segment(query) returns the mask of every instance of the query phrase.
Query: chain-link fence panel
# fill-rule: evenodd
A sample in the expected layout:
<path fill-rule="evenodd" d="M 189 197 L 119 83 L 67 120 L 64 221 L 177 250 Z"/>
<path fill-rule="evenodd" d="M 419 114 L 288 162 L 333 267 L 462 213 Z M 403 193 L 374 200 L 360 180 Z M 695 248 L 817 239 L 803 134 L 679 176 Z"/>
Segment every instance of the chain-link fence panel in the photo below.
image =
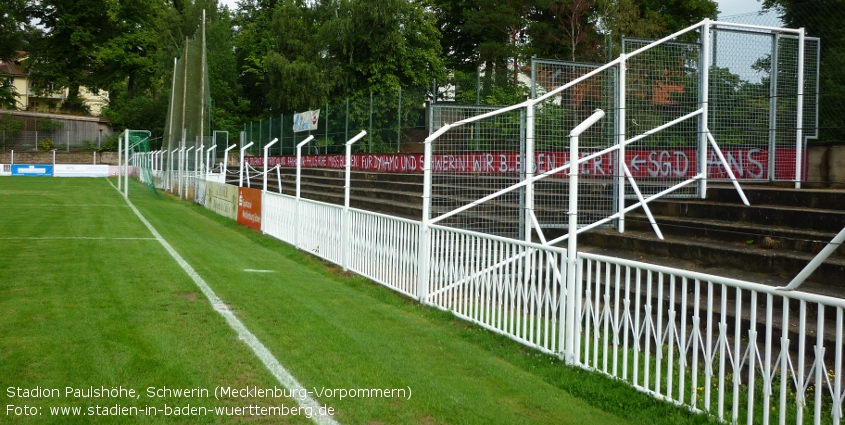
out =
<path fill-rule="evenodd" d="M 624 121 L 619 121 L 619 131 L 628 139 L 644 135 L 660 126 L 687 116 L 700 108 L 701 48 L 699 44 L 676 41 L 670 41 L 642 50 L 654 40 L 626 39 L 622 43 L 623 52 L 627 54 L 635 53 L 626 63 L 625 82 L 625 108 Z M 698 148 L 701 141 L 700 115 L 685 120 L 641 139 L 625 147 L 626 163 L 632 176 L 636 178 L 639 188 L 645 196 L 658 193 L 695 176 Z M 699 191 L 697 185 L 688 185 L 670 194 L 676 197 L 696 196 Z M 632 197 L 634 192 L 628 190 L 625 195 Z"/>
<path fill-rule="evenodd" d="M 535 106 L 535 153 L 536 175 L 566 164 L 568 160 L 570 141 L 569 133 L 598 109 L 605 111 L 606 117 L 581 136 L 579 144 L 582 157 L 616 144 L 615 122 L 617 118 L 618 70 L 614 66 L 588 78 Z M 579 226 L 610 216 L 616 209 L 616 197 L 614 181 L 617 157 L 615 151 L 595 158 L 580 166 L 579 187 L 579 207 L 578 218 Z M 568 228 L 568 213 L 569 183 L 565 177 L 567 170 L 552 177 L 537 181 L 534 186 L 534 212 L 541 228 Z M 532 97 L 537 98 L 598 68 L 598 65 L 537 59 L 532 61 Z"/>
<path fill-rule="evenodd" d="M 433 218 L 465 206 L 479 199 L 497 192 L 519 182 L 524 179 L 524 130 L 525 114 L 521 109 L 477 121 L 452 129 L 433 143 L 431 214 Z M 525 188 L 520 188 L 440 221 L 442 225 L 506 237 L 523 238 L 525 218 L 524 214 Z M 436 104 L 432 106 L 431 128 L 432 132 L 447 123 L 452 123 L 498 109 L 497 107 L 481 106 L 465 106 Z"/>

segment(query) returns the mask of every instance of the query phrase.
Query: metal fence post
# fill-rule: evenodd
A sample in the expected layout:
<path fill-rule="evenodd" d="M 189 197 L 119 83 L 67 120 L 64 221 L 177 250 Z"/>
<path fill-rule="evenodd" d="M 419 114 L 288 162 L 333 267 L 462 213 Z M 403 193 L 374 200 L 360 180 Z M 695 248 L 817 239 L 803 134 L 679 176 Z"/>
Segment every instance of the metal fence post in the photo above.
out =
<path fill-rule="evenodd" d="M 802 26 L 799 33 L 798 46 L 797 82 L 796 119 L 797 128 L 796 131 L 796 140 L 795 181 L 794 189 L 801 189 L 803 158 L 804 154 L 803 149 L 803 102 L 804 80 L 805 35 L 805 30 Z"/>
<path fill-rule="evenodd" d="M 274 144 L 278 142 L 279 138 L 274 138 L 271 142 L 264 146 L 263 151 L 263 163 L 264 167 L 263 178 L 263 191 L 266 192 L 267 188 L 267 174 L 268 152 L 269 148 L 273 146 Z"/>
<path fill-rule="evenodd" d="M 224 162 L 221 171 L 223 175 L 223 182 L 225 185 L 226 181 L 226 177 L 228 173 L 228 159 L 229 151 L 237 147 L 237 144 L 233 144 L 224 150 Z"/>
<path fill-rule="evenodd" d="M 625 160 L 626 121 L 626 84 L 625 82 L 627 70 L 626 66 L 627 56 L 625 53 L 620 53 L 619 59 L 619 87 L 617 97 L 619 104 L 619 109 L 617 110 L 618 124 L 618 134 L 617 143 L 620 147 L 617 151 L 617 158 L 618 166 L 616 167 L 617 179 L 617 208 L 619 213 L 619 217 L 617 227 L 618 232 L 623 233 L 625 229 L 625 212 L 625 178 L 622 165 Z"/>
<path fill-rule="evenodd" d="M 422 211 L 422 215 L 420 223 L 418 255 L 417 297 L 421 303 L 426 304 L 429 291 L 430 259 L 431 245 L 429 228 L 432 185 L 432 143 L 441 135 L 446 132 L 451 128 L 450 124 L 444 124 L 441 128 L 434 132 L 424 140 L 424 154 L 423 167 L 424 181 Z"/>
<path fill-rule="evenodd" d="M 342 266 L 344 271 L 348 270 L 349 257 L 351 249 L 350 243 L 351 227 L 351 220 L 349 208 L 350 207 L 351 177 L 351 153 L 352 145 L 362 138 L 366 135 L 366 131 L 362 131 L 346 143 L 345 168 L 344 201 L 343 232 L 343 253 Z"/>
<path fill-rule="evenodd" d="M 326 110 L 324 122 L 325 124 L 325 148 L 324 150 L 325 154 L 328 154 L 329 134 L 329 104 L 327 100 L 326 105 Z M 319 152 L 319 147 L 317 150 L 318 154 Z"/>
<path fill-rule="evenodd" d="M 123 139 L 122 135 L 118 137 L 118 144 L 117 157 L 118 161 L 117 166 L 117 172 L 118 182 L 117 187 L 119 191 L 122 186 L 122 159 Z"/>
<path fill-rule="evenodd" d="M 710 20 L 705 18 L 701 31 L 701 63 L 699 95 L 700 101 L 700 107 L 703 111 L 699 117 L 699 141 L 698 145 L 699 153 L 699 170 L 704 173 L 704 178 L 699 181 L 699 197 L 702 199 L 706 198 L 707 182 L 707 141 L 709 101 L 709 81 L 710 59 Z"/>
<path fill-rule="evenodd" d="M 570 156 L 569 160 L 570 168 L 569 178 L 568 235 L 566 284 L 565 321 L 566 336 L 565 343 L 565 360 L 567 364 L 573 364 L 578 354 L 575 350 L 580 340 L 580 335 L 576 335 L 576 330 L 580 330 L 580 326 L 576 328 L 575 323 L 578 316 L 577 307 L 581 295 L 576 292 L 578 270 L 577 255 L 578 209 L 578 181 L 580 172 L 579 149 L 579 136 L 585 131 L 605 116 L 604 110 L 597 109 L 592 115 L 570 132 Z"/>
<path fill-rule="evenodd" d="M 300 197 L 301 181 L 301 148 L 315 138 L 313 135 L 309 135 L 305 140 L 296 145 L 296 200 L 295 223 L 295 246 L 298 250 L 300 246 L 299 242 L 300 226 L 300 203 L 301 195 Z"/>
<path fill-rule="evenodd" d="M 528 101 L 526 107 L 525 149 L 525 156 L 524 160 L 525 166 L 525 180 L 529 182 L 525 185 L 525 209 L 524 214 L 525 218 L 524 225 L 524 239 L 527 243 L 532 241 L 532 220 L 528 219 L 530 218 L 534 208 L 534 184 L 533 179 L 535 175 L 535 150 L 534 103 L 532 99 Z"/>
<path fill-rule="evenodd" d="M 130 138 L 130 134 L 128 130 L 126 132 L 126 139 L 124 144 L 125 152 L 125 156 L 124 165 L 126 169 L 126 174 L 124 177 L 124 197 L 128 199 L 128 194 L 129 166 L 129 160 Z"/>
<path fill-rule="evenodd" d="M 255 142 L 251 142 L 241 148 L 240 147 L 239 169 L 239 187 L 243 187 L 244 162 L 244 156 L 245 150 L 252 146 Z"/>

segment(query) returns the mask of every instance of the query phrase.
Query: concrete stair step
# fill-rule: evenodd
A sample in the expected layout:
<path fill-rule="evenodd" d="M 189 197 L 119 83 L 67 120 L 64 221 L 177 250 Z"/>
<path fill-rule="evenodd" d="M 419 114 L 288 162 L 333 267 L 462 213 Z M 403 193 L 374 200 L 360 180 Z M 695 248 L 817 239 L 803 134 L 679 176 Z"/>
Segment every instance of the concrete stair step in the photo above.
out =
<path fill-rule="evenodd" d="M 698 238 L 729 243 L 753 246 L 763 249 L 787 250 L 812 254 L 817 254 L 835 236 L 836 232 L 780 226 L 764 226 L 733 222 L 716 219 L 707 219 L 701 218 L 693 220 L 669 216 L 654 216 L 655 220 L 663 234 L 681 238 Z M 626 214 L 625 227 L 630 230 L 652 231 L 652 227 L 648 221 L 647 216 L 641 213 Z M 845 257 L 845 250 L 836 250 L 833 255 Z"/>
<path fill-rule="evenodd" d="M 735 277 L 747 272 L 753 273 L 758 277 L 762 275 L 790 279 L 800 272 L 814 256 L 813 254 L 781 250 L 768 250 L 753 246 L 715 242 L 698 238 L 690 238 L 669 236 L 664 240 L 660 240 L 651 232 L 631 230 L 621 234 L 614 229 L 595 229 L 579 236 L 579 246 L 590 246 L 597 249 L 610 249 L 619 252 L 627 252 L 631 255 L 648 256 L 652 258 L 662 258 L 674 260 L 681 267 L 693 267 L 699 269 L 714 269 L 713 274 L 729 277 Z M 837 290 L 840 297 L 845 296 L 845 257 L 829 257 L 809 279 L 813 281 Z"/>
<path fill-rule="evenodd" d="M 743 190 L 752 205 L 775 205 L 808 208 L 815 208 L 833 210 L 845 210 L 845 190 L 839 189 L 799 189 L 769 186 L 742 184 Z M 741 203 L 740 198 L 734 187 L 721 185 L 708 186 L 707 193 L 707 200 L 714 202 Z"/>
<path fill-rule="evenodd" d="M 649 203 L 649 207 L 654 215 L 681 217 L 693 219 L 705 219 L 717 217 L 721 220 L 763 226 L 772 226 L 789 227 L 822 231 L 838 232 L 845 224 L 845 210 L 825 209 L 802 207 L 759 205 L 746 206 L 742 204 L 722 202 L 694 200 L 679 200 L 657 200 Z"/>

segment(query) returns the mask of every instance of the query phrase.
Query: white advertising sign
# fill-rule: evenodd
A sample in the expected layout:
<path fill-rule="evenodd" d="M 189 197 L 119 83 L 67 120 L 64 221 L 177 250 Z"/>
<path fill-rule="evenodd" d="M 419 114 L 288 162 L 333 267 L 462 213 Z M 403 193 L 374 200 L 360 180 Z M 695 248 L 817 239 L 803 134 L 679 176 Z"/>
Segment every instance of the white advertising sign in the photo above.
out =
<path fill-rule="evenodd" d="M 319 127 L 318 126 L 319 116 L 320 110 L 315 110 L 295 114 L 294 117 L 293 132 L 299 132 L 315 130 Z"/>
<path fill-rule="evenodd" d="M 109 173 L 109 165 L 78 164 L 56 164 L 54 167 L 54 177 L 108 177 Z"/>

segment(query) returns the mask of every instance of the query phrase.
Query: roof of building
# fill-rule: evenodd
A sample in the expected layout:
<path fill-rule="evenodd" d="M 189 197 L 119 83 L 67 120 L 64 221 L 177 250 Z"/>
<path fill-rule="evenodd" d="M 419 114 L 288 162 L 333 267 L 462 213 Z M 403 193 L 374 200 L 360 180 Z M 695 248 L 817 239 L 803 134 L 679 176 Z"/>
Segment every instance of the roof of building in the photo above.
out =
<path fill-rule="evenodd" d="M 7 61 L 7 60 L 0 59 L 0 75 L 23 76 L 27 75 L 22 69 L 20 61 L 20 55 Z"/>

